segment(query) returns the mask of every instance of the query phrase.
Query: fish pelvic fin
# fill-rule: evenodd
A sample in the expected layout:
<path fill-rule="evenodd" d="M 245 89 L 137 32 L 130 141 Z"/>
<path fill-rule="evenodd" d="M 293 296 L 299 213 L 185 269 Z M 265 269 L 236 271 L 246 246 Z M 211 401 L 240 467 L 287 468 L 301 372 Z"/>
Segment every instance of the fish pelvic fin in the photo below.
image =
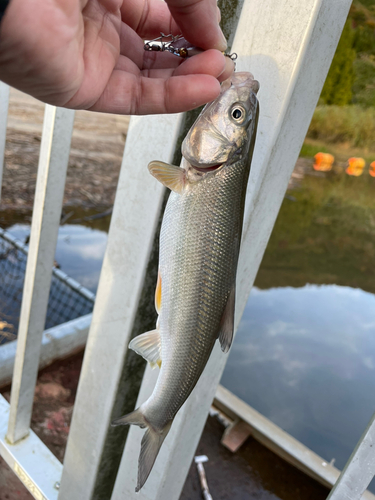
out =
<path fill-rule="evenodd" d="M 234 324 L 235 302 L 235 284 L 234 284 L 229 294 L 225 308 L 222 317 L 218 336 L 222 351 L 227 354 L 231 346 L 233 340 L 234 330 Z"/>
<path fill-rule="evenodd" d="M 184 188 L 187 181 L 186 176 L 185 170 L 177 166 L 166 163 L 159 161 L 153 161 L 149 163 L 148 168 L 151 174 L 160 182 L 165 186 L 175 192 L 181 194 Z"/>
<path fill-rule="evenodd" d="M 153 369 L 157 366 L 161 367 L 161 340 L 159 331 L 157 329 L 142 334 L 132 339 L 128 347 L 148 361 L 150 365 Z"/>
<path fill-rule="evenodd" d="M 150 426 L 147 429 L 142 439 L 141 448 L 138 465 L 138 479 L 137 486 L 135 490 L 137 493 L 143 487 L 151 471 L 161 447 L 170 429 L 172 421 L 165 426 L 162 431 L 157 431 Z"/>

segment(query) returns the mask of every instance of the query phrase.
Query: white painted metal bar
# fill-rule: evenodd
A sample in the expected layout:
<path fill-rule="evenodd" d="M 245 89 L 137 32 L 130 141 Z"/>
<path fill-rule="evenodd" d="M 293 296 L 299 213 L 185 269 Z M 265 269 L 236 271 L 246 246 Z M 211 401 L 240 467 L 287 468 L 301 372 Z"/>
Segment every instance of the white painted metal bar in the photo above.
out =
<path fill-rule="evenodd" d="M 11 397 L 11 403 L 7 439 L 13 444 L 28 434 L 30 422 L 35 384 L 37 375 L 42 338 L 44 327 L 59 225 L 60 220 L 74 118 L 74 111 L 58 108 L 46 105 L 39 164 L 28 256 L 21 310 Z"/>
<path fill-rule="evenodd" d="M 215 397 L 214 403 L 217 408 L 229 416 L 237 418 L 239 417 L 251 427 L 251 435 L 257 440 L 276 454 L 300 470 L 325 486 L 329 488 L 333 487 L 340 475 L 340 470 L 333 466 L 272 422 L 249 405 L 219 384 Z M 363 500 L 375 500 L 375 495 L 368 491 L 363 494 Z M 354 496 L 345 498 L 345 500 L 354 500 Z M 336 499 L 344 500 L 343 496 L 340 496 Z"/>
<path fill-rule="evenodd" d="M 336 484 L 326 500 L 359 500 L 362 498 L 367 498 L 365 491 L 375 474 L 375 414 L 374 414 L 342 472 Z"/>
<path fill-rule="evenodd" d="M 6 84 L 0 81 L 0 202 L 1 200 L 1 191 L 4 162 L 5 149 L 6 139 L 7 119 L 8 115 L 9 97 L 9 86 Z"/>
<path fill-rule="evenodd" d="M 81 374 L 65 458 L 59 500 L 70 500 L 74 498 L 85 500 L 92 498 L 102 455 L 125 359 L 152 246 L 155 229 L 158 221 L 165 189 L 151 177 L 147 168 L 148 162 L 156 158 L 165 161 L 171 161 L 181 121 L 181 115 L 132 117 L 130 123 L 105 255 Z"/>
<path fill-rule="evenodd" d="M 49 329 L 43 332 L 39 362 L 39 370 L 49 365 L 56 360 L 64 358 L 77 352 L 83 349 L 86 343 L 89 329 L 91 322 L 92 314 L 88 314 Z M 16 354 L 17 342 L 16 340 L 0 346 L 0 388 L 11 382 Z"/>
<path fill-rule="evenodd" d="M 59 461 L 37 436 L 32 430 L 26 438 L 15 444 L 10 444 L 6 438 L 7 424 L 10 410 L 10 406 L 6 400 L 0 395 L 0 454 L 36 500 L 57 500 L 58 494 L 58 484 L 60 480 L 62 472 L 62 465 Z"/>
<path fill-rule="evenodd" d="M 251 71 L 260 82 L 260 119 L 247 200 L 242 247 L 238 273 L 236 323 L 237 327 L 242 314 L 252 285 L 278 212 L 333 56 L 352 0 L 257 0 L 245 0 L 232 50 L 239 55 L 237 66 L 238 71 Z M 146 500 L 178 499 L 180 494 L 227 358 L 216 345 L 204 372 L 195 389 L 177 416 L 159 454 L 150 476 L 142 490 L 142 498 Z M 135 500 L 139 497 L 134 492 L 137 476 L 137 465 L 143 431 L 131 426 L 111 500 Z M 146 369 L 137 407 L 151 391 L 155 382 L 155 374 Z"/>

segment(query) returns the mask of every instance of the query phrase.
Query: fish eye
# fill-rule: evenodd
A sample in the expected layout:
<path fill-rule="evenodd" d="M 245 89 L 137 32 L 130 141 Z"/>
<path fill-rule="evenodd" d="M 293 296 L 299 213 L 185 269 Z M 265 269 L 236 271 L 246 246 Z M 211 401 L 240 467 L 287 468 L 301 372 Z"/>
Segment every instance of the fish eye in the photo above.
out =
<path fill-rule="evenodd" d="M 245 109 L 239 104 L 235 103 L 230 110 L 230 117 L 234 122 L 238 124 L 242 124 L 245 122 L 247 113 Z"/>

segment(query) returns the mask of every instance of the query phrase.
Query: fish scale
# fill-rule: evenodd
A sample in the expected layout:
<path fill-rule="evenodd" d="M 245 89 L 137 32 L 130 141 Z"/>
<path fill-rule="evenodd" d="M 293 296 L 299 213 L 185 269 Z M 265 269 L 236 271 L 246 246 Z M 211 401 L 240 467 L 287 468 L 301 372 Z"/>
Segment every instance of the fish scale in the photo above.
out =
<path fill-rule="evenodd" d="M 195 190 L 182 195 L 171 193 L 164 216 L 160 238 L 160 271 L 162 279 L 162 308 L 160 314 L 160 333 L 162 340 L 162 367 L 154 392 L 144 408 L 145 418 L 149 416 L 157 427 L 163 428 L 175 414 L 192 391 L 207 361 L 217 337 L 221 318 L 232 284 L 237 265 L 235 255 L 237 250 L 235 242 L 240 236 L 242 221 L 241 213 L 242 191 L 245 173 L 245 159 L 231 166 L 231 168 L 200 182 Z M 175 366 L 179 366 L 179 375 L 176 374 Z M 168 342 L 164 342 L 164 337 L 168 337 Z"/>
<path fill-rule="evenodd" d="M 169 431 L 175 416 L 194 388 L 206 365 L 217 338 L 224 352 L 228 351 L 232 341 L 234 327 L 235 283 L 247 183 L 255 139 L 259 111 L 256 95 L 259 86 L 250 73 L 236 73 L 222 84 L 220 97 L 205 107 L 190 130 L 182 145 L 182 168 L 156 161 L 149 164 L 150 173 L 172 191 L 164 214 L 160 237 L 159 274 L 155 302 L 159 314 L 156 329 L 138 336 L 130 342 L 129 347 L 149 361 L 152 366 L 160 365 L 161 369 L 152 395 L 135 411 L 114 421 L 114 425 L 134 424 L 147 429 L 142 439 L 136 492 L 141 489 L 150 473 L 161 446 Z"/>

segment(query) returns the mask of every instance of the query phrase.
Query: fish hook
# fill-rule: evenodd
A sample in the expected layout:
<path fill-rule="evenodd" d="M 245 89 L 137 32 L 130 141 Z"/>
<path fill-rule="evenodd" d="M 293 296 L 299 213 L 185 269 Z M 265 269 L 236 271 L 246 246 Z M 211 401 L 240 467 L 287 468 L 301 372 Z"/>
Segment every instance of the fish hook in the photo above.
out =
<path fill-rule="evenodd" d="M 191 44 L 181 35 L 165 34 L 161 32 L 159 37 L 157 37 L 152 40 L 144 42 L 144 51 L 151 51 L 168 52 L 174 55 L 185 59 L 194 55 L 204 52 L 204 50 Z M 233 61 L 235 66 L 238 55 L 235 53 L 230 54 L 230 53 L 223 52 L 223 56 L 229 57 Z"/>

